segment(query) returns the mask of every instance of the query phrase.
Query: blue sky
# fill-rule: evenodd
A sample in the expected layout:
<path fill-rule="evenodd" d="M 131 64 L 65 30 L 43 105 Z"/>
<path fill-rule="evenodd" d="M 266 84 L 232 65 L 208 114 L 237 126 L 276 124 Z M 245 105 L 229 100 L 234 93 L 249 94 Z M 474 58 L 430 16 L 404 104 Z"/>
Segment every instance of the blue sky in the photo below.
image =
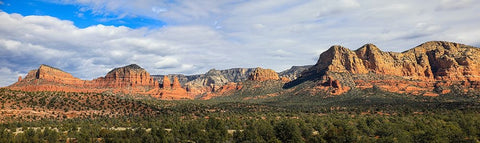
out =
<path fill-rule="evenodd" d="M 80 5 L 67 4 L 63 4 L 58 2 L 54 2 L 46 0 L 5 0 L 1 6 L 2 11 L 9 13 L 18 13 L 24 15 L 37 15 L 50 16 L 58 18 L 64 20 L 69 20 L 73 22 L 75 26 L 81 28 L 85 28 L 90 26 L 99 24 L 117 26 L 124 26 L 132 28 L 148 27 L 149 28 L 157 28 L 161 27 L 166 24 L 160 20 L 147 17 L 137 16 L 128 16 L 120 18 L 119 19 L 119 15 L 113 15 L 97 14 L 85 7 Z"/>
<path fill-rule="evenodd" d="M 356 49 L 367 43 L 372 43 L 385 51 L 401 52 L 427 41 L 437 40 L 457 42 L 480 47 L 480 3 L 474 0 L 391 0 L 387 1 L 369 0 L 273 0 L 146 0 L 137 1 L 121 0 L 0 0 L 0 86 L 6 86 L 14 83 L 19 76 L 25 76 L 29 70 L 36 69 L 41 64 L 47 64 L 61 69 L 83 79 L 93 79 L 104 75 L 113 68 L 135 63 L 143 67 L 152 74 L 167 74 L 171 73 L 192 74 L 204 73 L 213 68 L 222 69 L 241 67 L 262 67 L 281 71 L 296 65 L 316 64 L 319 54 L 333 45 L 342 45 L 351 49 Z"/>

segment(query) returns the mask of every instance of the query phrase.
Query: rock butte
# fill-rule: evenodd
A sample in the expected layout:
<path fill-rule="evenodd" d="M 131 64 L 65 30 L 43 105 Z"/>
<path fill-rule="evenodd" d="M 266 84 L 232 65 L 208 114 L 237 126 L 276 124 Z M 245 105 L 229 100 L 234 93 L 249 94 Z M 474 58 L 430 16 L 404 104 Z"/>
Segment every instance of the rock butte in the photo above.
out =
<path fill-rule="evenodd" d="M 189 76 L 179 75 L 174 75 L 153 78 L 147 71 L 135 64 L 113 69 L 106 76 L 91 80 L 82 80 L 74 77 L 70 74 L 58 69 L 42 64 L 38 69 L 30 71 L 23 79 L 19 77 L 17 82 L 6 88 L 28 91 L 55 91 L 78 92 L 107 92 L 148 95 L 159 99 L 208 99 L 219 96 L 230 95 L 245 86 L 242 82 L 246 80 L 257 82 L 272 80 L 279 80 L 286 84 L 283 88 L 294 88 L 305 81 L 314 81 L 314 88 L 304 89 L 313 92 L 326 92 L 332 95 L 340 95 L 355 88 L 359 89 L 376 88 L 390 92 L 429 96 L 437 96 L 441 94 L 447 94 L 451 92 L 450 86 L 455 85 L 462 87 L 464 92 L 474 90 L 478 91 L 480 87 L 480 49 L 467 45 L 442 41 L 430 41 L 422 44 L 412 49 L 400 53 L 394 52 L 383 52 L 376 46 L 372 44 L 367 44 L 353 51 L 341 46 L 333 46 L 321 54 L 316 64 L 312 66 L 294 66 L 288 70 L 281 72 L 282 76 L 270 69 L 257 68 L 253 69 L 239 68 L 224 70 L 210 70 L 206 74 Z M 157 80 L 161 80 L 161 85 Z"/>
<path fill-rule="evenodd" d="M 280 79 L 278 75 L 274 70 L 268 69 L 263 69 L 259 67 L 257 67 L 254 71 L 249 77 L 248 79 L 250 80 L 259 81 L 274 80 L 278 80 Z"/>

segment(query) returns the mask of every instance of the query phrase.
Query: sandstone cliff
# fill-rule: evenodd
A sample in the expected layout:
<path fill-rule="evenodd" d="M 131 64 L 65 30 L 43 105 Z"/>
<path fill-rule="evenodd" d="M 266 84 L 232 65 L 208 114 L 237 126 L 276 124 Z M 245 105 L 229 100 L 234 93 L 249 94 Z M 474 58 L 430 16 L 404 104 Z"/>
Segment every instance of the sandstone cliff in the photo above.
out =
<path fill-rule="evenodd" d="M 166 76 L 164 76 L 163 81 L 162 88 L 160 89 L 156 89 L 154 90 L 149 92 L 149 94 L 153 97 L 166 100 L 170 100 L 187 99 L 194 99 L 194 95 L 192 95 L 188 94 L 186 89 L 182 88 L 179 81 L 177 77 L 174 77 L 174 80 L 172 85 L 170 79 Z"/>
<path fill-rule="evenodd" d="M 76 91 L 76 87 L 82 87 L 85 82 L 80 79 L 73 77 L 72 75 L 61 70 L 47 65 L 41 65 L 38 69 L 29 71 L 23 80 L 19 78 L 18 82 L 17 82 L 12 85 L 7 88 L 18 90 L 33 91 Z M 69 85 L 65 88 L 62 88 L 58 85 Z"/>
<path fill-rule="evenodd" d="M 476 88 L 480 79 L 480 49 L 470 46 L 456 43 L 440 41 L 430 41 L 422 44 L 412 49 L 401 53 L 391 52 L 384 52 L 372 44 L 367 44 L 358 49 L 353 51 L 341 46 L 333 46 L 325 52 L 321 54 L 319 60 L 314 66 L 303 72 L 301 78 L 295 82 L 306 80 L 319 80 L 322 82 L 329 82 L 326 80 L 333 80 L 342 79 L 340 84 L 347 84 L 353 87 L 363 88 L 375 86 L 378 86 L 385 90 L 394 92 L 416 94 L 425 94 L 438 86 L 449 86 L 455 84 L 463 84 L 465 88 Z M 427 94 L 432 95 L 432 93 Z"/>
<path fill-rule="evenodd" d="M 135 64 L 130 65 L 118 68 L 116 68 L 107 73 L 106 77 L 101 77 L 96 79 L 92 81 L 90 86 L 105 87 L 115 88 L 130 87 L 144 86 L 150 88 L 157 88 L 159 85 L 157 81 L 153 79 L 147 71 L 139 66 Z"/>
<path fill-rule="evenodd" d="M 163 79 L 162 83 L 162 87 L 166 89 L 169 88 L 171 88 L 171 84 L 170 79 L 166 76 L 164 76 Z"/>
<path fill-rule="evenodd" d="M 116 68 L 109 72 L 105 77 L 101 77 L 93 80 L 82 80 L 74 77 L 70 74 L 58 69 L 46 65 L 42 65 L 36 70 L 30 71 L 25 78 L 10 86 L 8 88 L 16 90 L 33 91 L 55 91 L 78 92 L 107 92 L 120 93 L 135 94 L 150 95 L 164 99 L 192 99 L 192 97 L 187 94 L 186 90 L 179 85 L 179 81 L 175 78 L 173 86 L 168 83 L 168 89 L 160 89 L 157 81 L 152 78 L 146 70 L 137 65 L 133 64 L 124 67 Z"/>
<path fill-rule="evenodd" d="M 172 84 L 172 88 L 175 88 L 173 89 L 178 88 L 182 88 L 179 81 L 177 77 L 174 77 L 174 80 Z"/>
<path fill-rule="evenodd" d="M 268 69 L 263 69 L 259 67 L 258 67 L 251 73 L 248 79 L 250 80 L 257 81 L 275 80 L 279 80 L 279 76 L 278 75 L 274 70 Z"/>

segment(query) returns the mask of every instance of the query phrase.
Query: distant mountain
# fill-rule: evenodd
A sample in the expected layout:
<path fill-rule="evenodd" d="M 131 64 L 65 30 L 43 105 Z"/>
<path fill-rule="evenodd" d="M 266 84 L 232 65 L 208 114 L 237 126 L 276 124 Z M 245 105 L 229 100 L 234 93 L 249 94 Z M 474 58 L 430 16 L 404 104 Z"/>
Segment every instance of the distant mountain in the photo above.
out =
<path fill-rule="evenodd" d="M 208 73 L 202 74 L 191 75 L 175 74 L 171 74 L 165 75 L 172 81 L 174 77 L 178 77 L 179 80 L 182 86 L 185 86 L 188 82 L 188 85 L 199 86 L 205 86 L 213 84 L 214 85 L 224 85 L 230 82 L 242 82 L 248 79 L 250 75 L 256 68 L 233 68 L 231 69 L 220 70 L 212 69 L 207 72 Z M 302 72 L 311 67 L 313 65 L 306 65 L 302 66 L 293 66 L 289 69 L 278 73 L 279 77 L 285 77 L 290 80 L 294 80 L 300 76 Z M 151 76 L 161 83 L 164 75 L 153 75 Z"/>
<path fill-rule="evenodd" d="M 233 69 L 220 70 L 212 69 L 208 71 L 208 72 L 204 74 L 193 75 L 171 74 L 165 76 L 169 77 L 172 81 L 174 77 L 178 77 L 180 82 L 183 86 L 191 86 L 195 87 L 206 86 L 215 85 L 219 86 L 224 85 L 230 82 L 241 82 L 247 80 L 248 76 L 253 72 L 254 68 L 231 68 Z M 162 79 L 164 75 L 153 75 L 154 79 L 155 78 L 161 82 L 164 80 Z"/>
<path fill-rule="evenodd" d="M 175 78 L 173 77 L 177 77 L 181 85 L 183 86 L 188 82 L 198 78 L 201 76 L 200 74 L 196 75 L 191 75 L 175 74 L 170 74 L 166 75 L 152 75 L 152 77 L 161 83 L 163 82 L 163 77 L 166 76 L 172 81 Z"/>

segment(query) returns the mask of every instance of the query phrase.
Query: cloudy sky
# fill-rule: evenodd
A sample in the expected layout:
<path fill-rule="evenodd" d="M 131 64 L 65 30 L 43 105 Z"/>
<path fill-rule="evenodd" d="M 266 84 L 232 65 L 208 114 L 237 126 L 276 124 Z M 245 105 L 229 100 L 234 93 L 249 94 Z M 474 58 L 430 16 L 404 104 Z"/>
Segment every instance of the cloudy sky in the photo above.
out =
<path fill-rule="evenodd" d="M 457 42 L 480 47 L 480 2 L 473 0 L 357 0 L 141 0 L 137 1 L 123 0 L 0 0 L 0 86 L 6 86 L 15 82 L 18 76 L 25 76 L 28 71 L 37 68 L 41 64 L 47 64 L 61 69 L 83 79 L 92 79 L 104 75 L 113 68 L 135 63 L 145 68 L 152 74 L 164 74 L 171 73 L 194 74 L 203 73 L 212 68 L 223 69 L 238 67 L 262 67 L 282 71 L 294 65 L 315 64 L 319 54 L 333 45 L 342 45 L 354 50 L 366 43 L 374 43 L 385 51 L 401 52 L 427 41 L 437 40 Z"/>

